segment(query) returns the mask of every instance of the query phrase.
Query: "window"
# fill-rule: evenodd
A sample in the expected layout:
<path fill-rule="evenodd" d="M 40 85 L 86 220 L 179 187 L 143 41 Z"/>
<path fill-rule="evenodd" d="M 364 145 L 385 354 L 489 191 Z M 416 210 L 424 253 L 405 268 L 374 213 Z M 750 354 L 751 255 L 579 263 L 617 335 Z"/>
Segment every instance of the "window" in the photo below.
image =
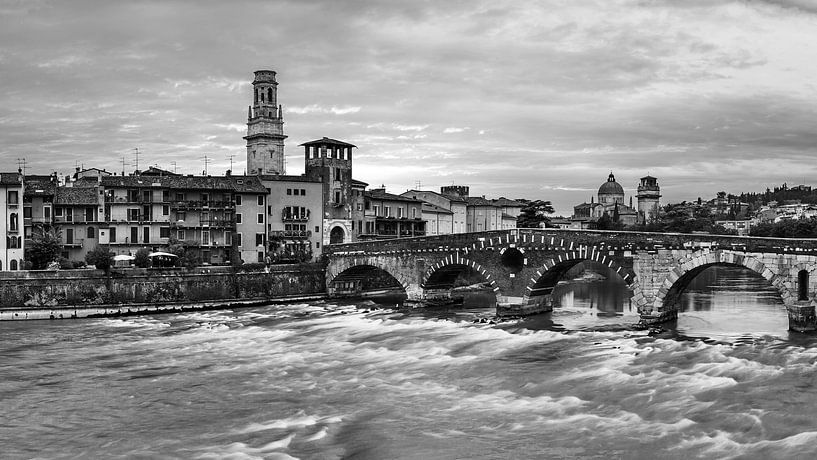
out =
<path fill-rule="evenodd" d="M 242 196 L 240 195 L 236 195 L 235 198 L 235 203 L 237 206 L 241 206 L 242 204 Z"/>
<path fill-rule="evenodd" d="M 133 209 L 127 209 L 127 220 L 130 221 L 135 221 L 139 220 L 139 209 L 135 209 L 131 208 Z"/>
<path fill-rule="evenodd" d="M 235 243 L 237 247 L 241 247 L 242 245 L 242 234 L 240 233 L 236 233 L 235 236 Z"/>
<path fill-rule="evenodd" d="M 262 233 L 256 233 L 256 245 L 259 246 L 263 246 L 264 242 L 264 234 Z"/>
<path fill-rule="evenodd" d="M 170 236 L 170 228 L 168 227 L 160 227 L 160 238 L 169 238 Z"/>
<path fill-rule="evenodd" d="M 384 216 L 387 217 L 391 217 L 391 207 L 389 206 L 384 206 Z"/>
<path fill-rule="evenodd" d="M 85 221 L 87 222 L 91 222 L 95 220 L 94 217 L 94 208 L 86 208 L 85 217 Z"/>
<path fill-rule="evenodd" d="M 74 233 L 72 228 L 68 228 L 65 232 L 65 243 L 68 244 L 73 244 L 74 240 Z"/>
<path fill-rule="evenodd" d="M 8 203 L 11 204 L 17 204 L 18 202 L 18 191 L 8 191 Z"/>
<path fill-rule="evenodd" d="M 257 198 L 257 202 L 258 206 L 264 206 L 264 196 L 262 195 L 258 195 Z"/>
<path fill-rule="evenodd" d="M 131 231 L 130 240 L 131 243 L 137 243 L 138 241 L 138 227 L 131 227 Z"/>
<path fill-rule="evenodd" d="M 242 214 L 238 213 L 235 216 L 235 222 L 238 224 L 242 223 Z"/>
<path fill-rule="evenodd" d="M 229 246 L 232 245 L 231 232 L 227 231 L 225 231 L 224 234 L 225 241 L 225 245 Z"/>
<path fill-rule="evenodd" d="M 288 195 L 292 195 L 292 190 L 293 189 L 289 188 L 287 189 L 286 190 L 286 194 Z"/>
<path fill-rule="evenodd" d="M 163 205 L 162 208 L 162 215 L 164 216 L 168 216 L 169 214 L 169 206 L 167 205 Z"/>
<path fill-rule="evenodd" d="M 412 218 L 417 218 L 417 208 L 412 208 Z"/>
<path fill-rule="evenodd" d="M 177 220 L 180 221 L 184 221 L 186 217 L 186 212 L 182 211 L 177 211 L 176 214 Z"/>
<path fill-rule="evenodd" d="M 109 241 L 110 243 L 114 243 L 116 240 L 116 229 L 115 227 L 111 227 L 110 229 L 109 227 Z"/>
<path fill-rule="evenodd" d="M 44 206 L 43 209 L 43 215 L 44 219 L 49 220 L 51 219 L 51 207 L 49 206 Z"/>
<path fill-rule="evenodd" d="M 95 237 L 95 231 L 94 227 L 90 227 L 90 225 L 87 229 L 86 237 L 90 239 L 96 238 Z"/>
<path fill-rule="evenodd" d="M 209 194 L 207 193 L 202 193 L 201 198 L 202 202 L 204 202 L 204 205 L 207 205 L 209 201 Z"/>
<path fill-rule="evenodd" d="M 16 271 L 17 269 L 17 261 L 14 259 L 13 258 L 10 262 L 10 270 L 12 271 Z"/>
<path fill-rule="evenodd" d="M 380 214 L 380 210 L 378 205 L 374 205 L 373 208 L 374 214 L 375 216 L 379 216 Z"/>
<path fill-rule="evenodd" d="M 177 235 L 177 239 L 180 240 L 184 240 L 186 237 L 185 231 L 183 230 L 178 230 Z"/>
<path fill-rule="evenodd" d="M 59 207 L 58 206 L 55 210 L 55 216 L 58 217 L 62 217 L 63 215 L 63 208 Z"/>
<path fill-rule="evenodd" d="M 26 206 L 23 208 L 24 218 L 32 218 L 32 209 L 30 206 Z"/>
<path fill-rule="evenodd" d="M 210 232 L 206 230 L 203 230 L 201 236 L 202 241 L 201 244 L 204 245 L 210 245 Z"/>
<path fill-rule="evenodd" d="M 184 201 L 185 199 L 185 194 L 180 192 L 177 192 L 175 196 L 176 196 L 176 201 Z"/>
<path fill-rule="evenodd" d="M 314 230 L 316 234 L 319 233 L 319 226 L 315 226 L 315 230 Z"/>
<path fill-rule="evenodd" d="M 150 227 L 143 227 L 143 242 L 145 243 L 149 243 L 150 237 Z"/>
<path fill-rule="evenodd" d="M 341 203 L 341 194 L 339 190 L 335 190 L 335 194 L 334 192 L 335 198 L 335 203 Z"/>
<path fill-rule="evenodd" d="M 16 213 L 11 213 L 9 217 L 9 227 L 10 231 L 18 231 L 18 214 Z"/>
<path fill-rule="evenodd" d="M 264 223 L 264 214 L 262 213 L 258 213 L 257 216 L 257 223 L 262 224 Z"/>
<path fill-rule="evenodd" d="M 359 201 L 356 205 L 356 210 L 358 211 L 362 211 L 362 205 Z"/>
<path fill-rule="evenodd" d="M 168 202 L 170 193 L 169 190 L 163 190 L 162 193 L 162 201 L 164 202 Z"/>
<path fill-rule="evenodd" d="M 258 252 L 257 253 L 257 262 L 264 262 L 264 252 L 260 251 Z"/>
<path fill-rule="evenodd" d="M 399 218 L 403 218 L 404 216 L 404 208 L 401 206 L 397 208 L 397 217 Z"/>

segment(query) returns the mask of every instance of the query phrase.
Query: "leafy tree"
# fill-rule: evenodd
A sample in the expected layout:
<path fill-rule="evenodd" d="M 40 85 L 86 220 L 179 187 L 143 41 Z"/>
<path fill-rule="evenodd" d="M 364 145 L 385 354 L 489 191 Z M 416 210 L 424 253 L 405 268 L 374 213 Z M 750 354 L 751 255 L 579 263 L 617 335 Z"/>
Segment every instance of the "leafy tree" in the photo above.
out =
<path fill-rule="evenodd" d="M 597 229 L 602 230 L 619 230 L 623 228 L 623 226 L 620 222 L 616 222 L 609 216 L 607 212 L 604 212 L 600 218 L 596 221 Z"/>
<path fill-rule="evenodd" d="M 85 257 L 86 262 L 91 265 L 95 265 L 97 269 L 104 270 L 107 274 L 114 263 L 114 253 L 105 246 L 97 245 L 94 249 L 88 252 Z"/>
<path fill-rule="evenodd" d="M 61 236 L 59 230 L 53 227 L 45 228 L 40 227 L 33 230 L 31 242 L 28 247 L 27 251 L 27 259 L 31 262 L 33 270 L 44 269 L 51 263 L 58 260 L 61 252 Z"/>
<path fill-rule="evenodd" d="M 147 248 L 140 248 L 135 255 L 134 264 L 138 267 L 143 268 L 147 268 L 151 266 L 151 260 L 149 256 L 150 252 Z"/>
<path fill-rule="evenodd" d="M 522 209 L 520 214 L 517 218 L 517 228 L 540 228 L 544 222 L 545 226 L 550 221 L 549 214 L 553 214 L 555 211 L 550 201 L 542 200 L 536 200 L 528 201 L 521 201 L 526 204 Z"/>
<path fill-rule="evenodd" d="M 195 251 L 191 250 L 179 240 L 172 236 L 168 241 L 168 252 L 178 256 L 178 263 L 184 267 L 191 268 L 201 265 L 201 260 L 199 256 Z"/>

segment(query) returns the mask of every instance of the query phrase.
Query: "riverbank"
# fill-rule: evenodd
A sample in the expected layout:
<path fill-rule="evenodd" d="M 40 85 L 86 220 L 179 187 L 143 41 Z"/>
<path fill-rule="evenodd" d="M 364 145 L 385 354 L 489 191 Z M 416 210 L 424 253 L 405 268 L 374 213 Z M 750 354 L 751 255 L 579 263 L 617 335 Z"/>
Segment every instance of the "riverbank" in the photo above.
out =
<path fill-rule="evenodd" d="M 3 272 L 0 276 L 0 320 L 59 319 L 157 313 L 177 311 L 207 310 L 302 300 L 322 299 L 325 294 L 325 277 L 323 266 L 316 264 L 272 266 L 268 271 L 242 271 L 233 267 L 204 267 L 193 269 L 117 269 L 108 274 L 98 270 L 80 270 Z"/>

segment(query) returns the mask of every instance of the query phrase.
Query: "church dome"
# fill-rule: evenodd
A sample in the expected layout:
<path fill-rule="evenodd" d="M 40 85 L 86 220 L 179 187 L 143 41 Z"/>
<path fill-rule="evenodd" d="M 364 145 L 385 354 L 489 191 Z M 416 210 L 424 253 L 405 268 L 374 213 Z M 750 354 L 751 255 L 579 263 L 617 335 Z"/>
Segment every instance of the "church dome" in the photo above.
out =
<path fill-rule="evenodd" d="M 600 202 L 603 202 L 602 197 L 604 195 L 620 195 L 623 200 L 624 192 L 623 187 L 615 181 L 615 178 L 612 171 L 608 177 L 608 181 L 601 185 L 598 192 Z"/>

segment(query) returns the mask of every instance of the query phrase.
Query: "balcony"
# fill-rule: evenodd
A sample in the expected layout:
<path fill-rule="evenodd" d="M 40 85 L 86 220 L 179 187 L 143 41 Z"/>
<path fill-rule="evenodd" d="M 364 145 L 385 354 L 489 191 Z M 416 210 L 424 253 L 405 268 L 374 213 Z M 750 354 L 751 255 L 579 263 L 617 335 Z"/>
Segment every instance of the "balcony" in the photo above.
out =
<path fill-rule="evenodd" d="M 183 200 L 181 201 L 174 201 L 170 202 L 170 207 L 173 209 L 200 209 L 204 208 L 215 209 L 233 209 L 235 206 L 234 202 L 230 201 L 216 200 Z"/>
<path fill-rule="evenodd" d="M 307 209 L 305 215 L 295 213 L 291 213 L 287 208 L 282 211 L 282 221 L 287 222 L 308 222 L 310 215 L 310 210 Z"/>
<path fill-rule="evenodd" d="M 211 219 L 196 221 L 173 221 L 169 222 L 171 228 L 200 228 L 204 227 L 217 228 L 234 228 L 236 223 L 234 219 L 225 219 Z"/>
<path fill-rule="evenodd" d="M 82 248 L 83 246 L 83 239 L 73 239 L 72 241 L 68 242 L 63 242 L 61 243 L 62 247 L 67 248 Z"/>
<path fill-rule="evenodd" d="M 275 231 L 270 231 L 269 234 L 270 239 L 275 238 L 301 239 L 306 239 L 311 238 L 312 232 L 308 230 L 304 231 L 296 230 L 279 230 Z"/>

